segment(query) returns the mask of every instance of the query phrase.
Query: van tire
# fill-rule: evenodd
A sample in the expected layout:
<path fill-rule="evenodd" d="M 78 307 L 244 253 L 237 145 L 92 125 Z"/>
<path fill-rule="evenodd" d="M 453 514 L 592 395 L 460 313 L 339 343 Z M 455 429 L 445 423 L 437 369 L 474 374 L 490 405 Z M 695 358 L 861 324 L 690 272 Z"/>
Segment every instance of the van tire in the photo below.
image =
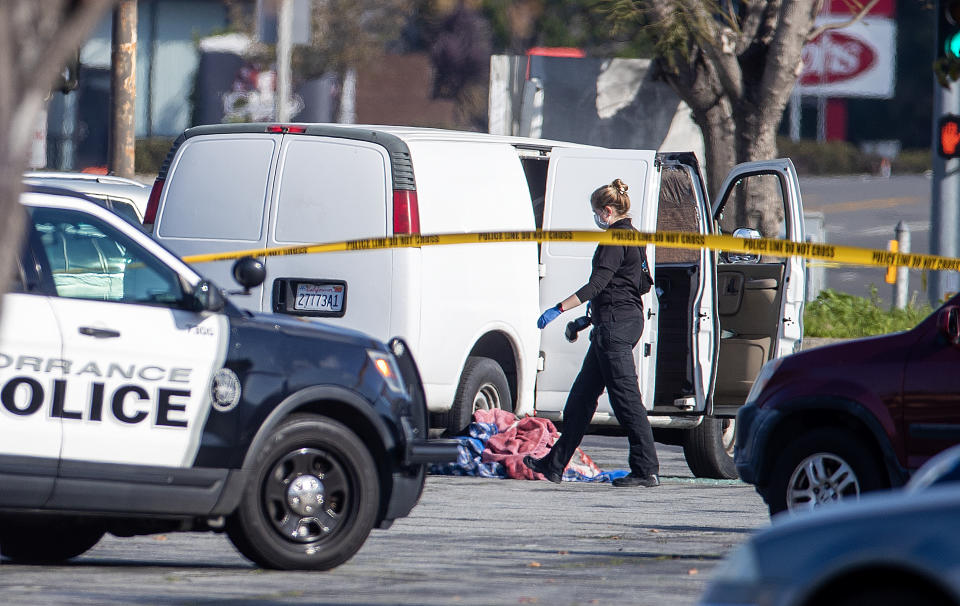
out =
<path fill-rule="evenodd" d="M 347 561 L 360 549 L 374 525 L 380 508 L 380 482 L 377 468 L 369 449 L 356 434 L 340 422 L 318 415 L 296 413 L 280 424 L 256 455 L 240 504 L 227 521 L 227 535 L 239 552 L 263 568 L 294 570 L 329 570 Z M 318 482 L 323 505 L 330 513 L 305 512 L 289 501 L 296 481 L 303 479 L 305 498 L 311 498 L 316 492 Z M 303 538 L 293 538 L 294 530 L 304 530 Z"/>
<path fill-rule="evenodd" d="M 686 431 L 683 444 L 685 459 L 692 473 L 699 478 L 726 479 L 737 479 L 738 477 L 733 457 L 733 450 L 736 433 L 736 419 L 704 417 L 701 423 L 696 427 Z"/>
<path fill-rule="evenodd" d="M 497 362 L 492 359 L 484 357 L 469 357 L 465 365 L 451 409 L 444 415 L 439 415 L 441 424 L 445 429 L 447 435 L 461 435 L 472 421 L 474 410 L 498 408 L 513 413 L 513 404 L 508 381 L 503 370 Z"/>

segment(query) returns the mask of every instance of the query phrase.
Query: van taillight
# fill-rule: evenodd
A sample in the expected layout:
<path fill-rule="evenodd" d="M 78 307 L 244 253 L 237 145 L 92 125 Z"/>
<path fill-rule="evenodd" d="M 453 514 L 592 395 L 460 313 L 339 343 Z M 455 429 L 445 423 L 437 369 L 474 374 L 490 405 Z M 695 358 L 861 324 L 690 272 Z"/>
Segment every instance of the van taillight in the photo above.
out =
<path fill-rule="evenodd" d="M 149 198 L 143 221 L 145 225 L 152 225 L 155 221 L 159 205 L 160 197 L 165 180 L 160 178 L 157 178 L 154 183 Z"/>
<path fill-rule="evenodd" d="M 269 125 L 265 131 L 269 133 L 277 133 L 281 134 L 286 133 L 301 134 L 306 132 L 306 127 L 293 125 Z"/>
<path fill-rule="evenodd" d="M 394 190 L 393 197 L 393 231 L 394 235 L 420 235 L 420 224 L 417 194 L 415 190 Z"/>

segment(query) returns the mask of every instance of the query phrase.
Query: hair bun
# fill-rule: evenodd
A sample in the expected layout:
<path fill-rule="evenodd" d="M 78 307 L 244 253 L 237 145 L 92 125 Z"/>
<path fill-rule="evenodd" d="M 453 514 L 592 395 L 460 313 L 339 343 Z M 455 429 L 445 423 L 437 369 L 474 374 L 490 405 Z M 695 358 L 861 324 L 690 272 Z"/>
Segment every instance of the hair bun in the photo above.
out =
<path fill-rule="evenodd" d="M 628 187 L 621 179 L 617 178 L 612 182 L 611 186 L 615 188 L 618 192 L 618 193 L 622 195 L 627 193 Z"/>

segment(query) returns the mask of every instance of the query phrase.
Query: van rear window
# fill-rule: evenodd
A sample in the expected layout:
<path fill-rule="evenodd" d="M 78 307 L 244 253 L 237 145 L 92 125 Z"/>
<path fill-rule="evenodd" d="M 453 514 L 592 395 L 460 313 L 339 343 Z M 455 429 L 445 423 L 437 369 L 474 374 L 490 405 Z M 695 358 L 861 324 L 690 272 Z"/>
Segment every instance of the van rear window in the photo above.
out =
<path fill-rule="evenodd" d="M 193 140 L 186 143 L 183 151 L 167 180 L 169 184 L 159 223 L 158 234 L 165 237 L 256 241 L 260 239 L 267 193 L 268 179 L 275 145 L 273 139 L 233 138 L 218 138 L 214 140 Z"/>
<path fill-rule="evenodd" d="M 386 236 L 386 211 L 388 167 L 381 147 L 361 142 L 343 142 L 311 137 L 307 138 L 289 137 L 282 153 L 282 164 L 275 233 L 275 241 L 282 243 L 326 242 Z"/>

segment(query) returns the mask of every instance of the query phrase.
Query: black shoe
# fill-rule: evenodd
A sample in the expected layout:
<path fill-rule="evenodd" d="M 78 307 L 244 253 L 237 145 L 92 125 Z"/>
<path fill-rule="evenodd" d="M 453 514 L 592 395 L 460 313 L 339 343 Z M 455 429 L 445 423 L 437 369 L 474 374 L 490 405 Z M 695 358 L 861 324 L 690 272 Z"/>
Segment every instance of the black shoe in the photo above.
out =
<path fill-rule="evenodd" d="M 660 485 L 659 479 L 657 475 L 653 474 L 646 476 L 638 476 L 631 473 L 620 478 L 617 478 L 612 481 L 613 486 L 620 487 L 655 487 Z"/>
<path fill-rule="evenodd" d="M 562 473 L 557 472 L 546 469 L 542 459 L 537 459 L 527 454 L 522 461 L 527 467 L 535 472 L 542 474 L 548 481 L 555 483 L 562 483 Z"/>

